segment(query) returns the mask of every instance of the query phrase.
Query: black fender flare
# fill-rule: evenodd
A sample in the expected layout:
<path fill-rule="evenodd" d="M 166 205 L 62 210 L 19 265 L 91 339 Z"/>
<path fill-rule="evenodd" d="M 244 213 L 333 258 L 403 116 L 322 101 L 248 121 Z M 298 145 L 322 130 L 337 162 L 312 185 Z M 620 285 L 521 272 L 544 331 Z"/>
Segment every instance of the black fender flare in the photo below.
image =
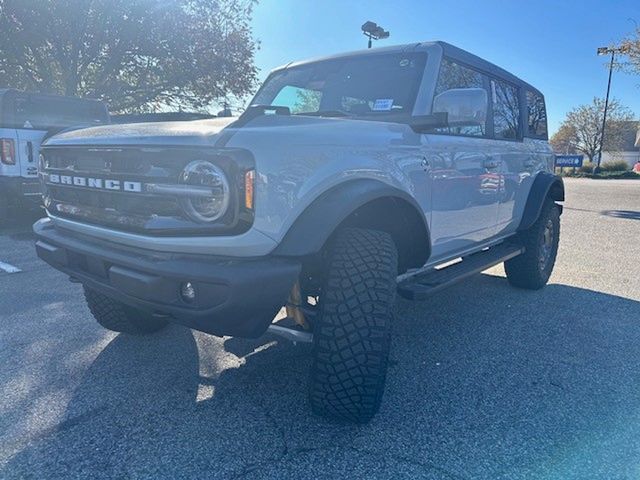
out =
<path fill-rule="evenodd" d="M 535 178 L 531 187 L 524 210 L 523 215 L 518 228 L 518 231 L 526 230 L 532 226 L 539 217 L 545 200 L 548 197 L 555 201 L 564 201 L 565 197 L 564 183 L 561 177 L 547 172 L 541 172 Z"/>
<path fill-rule="evenodd" d="M 312 255 L 321 251 L 327 241 L 339 226 L 355 211 L 373 201 L 383 199 L 396 199 L 406 202 L 413 207 L 418 215 L 426 234 L 424 239 L 426 260 L 430 254 L 431 244 L 428 225 L 423 210 L 412 196 L 401 190 L 378 180 L 370 179 L 356 179 L 347 181 L 331 188 L 320 195 L 306 208 L 289 229 L 273 254 L 281 256 L 298 257 Z"/>

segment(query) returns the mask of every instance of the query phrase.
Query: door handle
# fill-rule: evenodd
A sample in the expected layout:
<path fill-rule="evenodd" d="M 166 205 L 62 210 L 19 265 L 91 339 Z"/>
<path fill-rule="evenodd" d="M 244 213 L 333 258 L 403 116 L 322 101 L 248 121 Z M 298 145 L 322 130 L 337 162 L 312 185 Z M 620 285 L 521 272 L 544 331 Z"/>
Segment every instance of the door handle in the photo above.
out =
<path fill-rule="evenodd" d="M 27 152 L 28 162 L 33 163 L 34 160 L 33 155 L 33 143 L 30 141 L 28 141 L 26 145 Z"/>
<path fill-rule="evenodd" d="M 500 161 L 491 157 L 484 159 L 483 163 L 483 167 L 487 169 L 493 169 L 497 168 L 500 164 Z"/>

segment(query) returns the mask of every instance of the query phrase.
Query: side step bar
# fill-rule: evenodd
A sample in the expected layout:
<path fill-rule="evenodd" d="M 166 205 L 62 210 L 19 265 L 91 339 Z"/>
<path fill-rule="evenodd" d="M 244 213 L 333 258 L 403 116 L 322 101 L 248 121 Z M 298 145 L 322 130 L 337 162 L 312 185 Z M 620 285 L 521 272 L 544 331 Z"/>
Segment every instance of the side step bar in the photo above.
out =
<path fill-rule="evenodd" d="M 525 247 L 510 243 L 504 243 L 476 253 L 463 258 L 458 262 L 440 269 L 433 269 L 410 278 L 399 283 L 397 289 L 400 296 L 410 300 L 423 300 L 433 294 L 458 282 L 523 253 Z"/>

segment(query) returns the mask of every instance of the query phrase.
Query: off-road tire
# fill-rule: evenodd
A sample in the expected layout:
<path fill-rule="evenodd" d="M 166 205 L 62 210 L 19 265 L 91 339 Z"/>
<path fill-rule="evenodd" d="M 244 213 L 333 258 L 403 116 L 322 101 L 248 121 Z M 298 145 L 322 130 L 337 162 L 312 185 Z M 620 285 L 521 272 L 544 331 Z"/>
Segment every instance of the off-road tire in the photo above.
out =
<path fill-rule="evenodd" d="M 539 217 L 529 229 L 519 233 L 518 238 L 525 248 L 524 253 L 505 262 L 504 266 L 508 281 L 515 287 L 534 290 L 540 289 L 545 286 L 549 279 L 555 263 L 558 249 L 560 230 L 560 211 L 558 207 L 551 199 L 546 199 Z M 544 262 L 540 261 L 544 247 L 544 239 L 546 228 L 550 225 L 553 231 L 548 253 Z"/>
<path fill-rule="evenodd" d="M 109 330 L 134 335 L 141 335 L 153 333 L 161 329 L 167 325 L 168 321 L 154 317 L 106 296 L 92 289 L 85 286 L 84 293 L 87 304 L 94 317 L 100 325 Z"/>
<path fill-rule="evenodd" d="M 387 233 L 365 229 L 345 228 L 338 232 L 330 244 L 327 253 L 325 274 L 319 302 L 320 312 L 313 325 L 314 342 L 309 394 L 312 410 L 318 414 L 340 420 L 361 423 L 369 421 L 379 409 L 384 389 L 391 338 L 390 331 L 396 292 L 397 262 L 397 250 L 391 237 Z"/>

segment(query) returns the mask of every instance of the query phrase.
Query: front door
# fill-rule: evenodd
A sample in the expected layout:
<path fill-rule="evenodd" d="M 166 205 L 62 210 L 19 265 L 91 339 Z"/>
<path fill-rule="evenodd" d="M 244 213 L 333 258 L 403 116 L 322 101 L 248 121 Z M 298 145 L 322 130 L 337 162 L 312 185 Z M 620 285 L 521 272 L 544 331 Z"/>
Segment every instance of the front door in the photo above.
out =
<path fill-rule="evenodd" d="M 441 62 L 434 93 L 432 113 L 446 113 L 449 123 L 446 127 L 434 128 L 432 133 L 423 136 L 424 155 L 430 166 L 432 190 L 431 195 L 432 210 L 431 215 L 432 259 L 436 260 L 463 253 L 494 236 L 496 231 L 498 193 L 500 186 L 500 159 L 493 156 L 495 142 L 492 138 L 492 124 L 489 119 L 488 106 L 490 96 L 490 80 L 487 75 L 471 67 L 445 57 Z"/>
<path fill-rule="evenodd" d="M 486 139 L 477 139 L 444 135 L 427 135 L 425 139 L 424 154 L 431 168 L 431 221 L 432 259 L 447 257 L 456 252 L 461 252 L 487 240 L 495 234 L 496 218 L 499 184 L 499 176 L 495 173 L 498 165 L 491 155 L 491 141 Z"/>

